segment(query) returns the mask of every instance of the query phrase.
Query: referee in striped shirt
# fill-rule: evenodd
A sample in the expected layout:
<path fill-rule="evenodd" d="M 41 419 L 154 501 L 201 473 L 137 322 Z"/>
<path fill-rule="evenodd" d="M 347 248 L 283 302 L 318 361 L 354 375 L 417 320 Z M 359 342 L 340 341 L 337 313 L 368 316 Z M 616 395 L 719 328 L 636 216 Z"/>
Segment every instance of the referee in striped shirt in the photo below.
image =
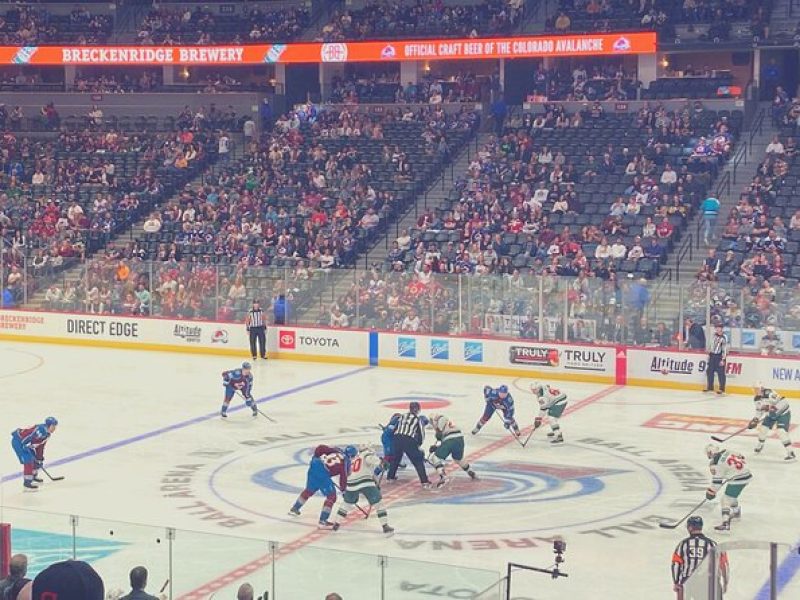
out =
<path fill-rule="evenodd" d="M 257 357 L 257 350 L 259 350 L 260 358 L 267 359 L 266 348 L 266 326 L 263 313 L 258 300 L 254 300 L 251 309 L 246 316 L 245 324 L 249 337 L 251 356 L 254 361 Z"/>
<path fill-rule="evenodd" d="M 397 480 L 396 473 L 404 453 L 416 469 L 420 482 L 425 489 L 431 486 L 427 475 L 424 462 L 424 455 L 420 447 L 424 440 L 424 429 L 429 419 L 419 414 L 421 405 L 417 402 L 411 402 L 409 406 L 409 412 L 401 416 L 394 430 L 392 453 L 392 458 L 387 476 L 387 480 Z"/>
<path fill-rule="evenodd" d="M 723 326 L 720 322 L 715 325 L 715 334 L 711 341 L 711 345 L 708 357 L 708 363 L 706 367 L 707 379 L 707 385 L 704 392 L 714 392 L 714 377 L 716 373 L 719 380 L 719 388 L 716 393 L 721 396 L 725 393 L 726 381 L 726 363 L 728 348 L 728 340 L 723 331 Z"/>
<path fill-rule="evenodd" d="M 702 533 L 703 525 L 703 518 L 694 514 L 687 521 L 689 536 L 680 542 L 673 553 L 671 565 L 673 588 L 677 596 L 677 600 L 684 600 L 684 587 L 686 583 L 693 575 L 701 564 L 710 553 L 711 549 L 717 546 L 716 542 L 707 537 Z M 721 598 L 727 587 L 728 579 L 728 557 L 724 551 L 715 556 L 718 562 L 717 583 L 720 593 L 718 597 Z M 702 585 L 707 586 L 707 578 L 702 576 Z"/>

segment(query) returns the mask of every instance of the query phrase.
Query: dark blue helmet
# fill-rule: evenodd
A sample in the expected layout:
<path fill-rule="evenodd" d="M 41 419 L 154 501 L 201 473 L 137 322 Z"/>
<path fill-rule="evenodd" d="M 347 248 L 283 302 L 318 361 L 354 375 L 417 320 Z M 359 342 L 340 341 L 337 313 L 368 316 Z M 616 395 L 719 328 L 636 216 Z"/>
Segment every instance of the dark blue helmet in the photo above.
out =
<path fill-rule="evenodd" d="M 243 362 L 241 368 L 244 369 L 248 369 L 248 370 L 252 368 L 252 366 L 250 362 Z"/>
<path fill-rule="evenodd" d="M 348 457 L 353 458 L 358 455 L 358 449 L 354 446 L 352 445 L 348 445 L 344 450 L 344 454 Z"/>
<path fill-rule="evenodd" d="M 54 417 L 51 416 L 46 418 L 44 423 L 46 427 L 55 426 L 59 425 L 58 424 L 58 420 Z"/>
<path fill-rule="evenodd" d="M 697 515 L 692 515 L 687 521 L 687 528 L 691 530 L 694 529 L 698 530 L 702 530 L 703 526 L 703 520 L 701 516 Z"/>
<path fill-rule="evenodd" d="M 501 393 L 508 393 L 508 386 L 506 385 L 502 385 L 498 388 L 498 392 Z"/>

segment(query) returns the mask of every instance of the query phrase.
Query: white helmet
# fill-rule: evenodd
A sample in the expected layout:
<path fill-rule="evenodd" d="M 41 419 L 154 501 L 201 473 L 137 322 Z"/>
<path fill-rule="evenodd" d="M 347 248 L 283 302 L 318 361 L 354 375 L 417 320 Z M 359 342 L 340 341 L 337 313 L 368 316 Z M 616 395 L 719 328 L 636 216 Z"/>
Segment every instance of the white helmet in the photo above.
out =
<path fill-rule="evenodd" d="M 536 382 L 531 385 L 531 392 L 535 395 L 540 397 L 544 394 L 545 388 L 545 384 L 538 382 Z"/>
<path fill-rule="evenodd" d="M 721 453 L 721 450 L 718 445 L 713 443 L 709 443 L 705 448 L 706 455 L 709 459 Z"/>

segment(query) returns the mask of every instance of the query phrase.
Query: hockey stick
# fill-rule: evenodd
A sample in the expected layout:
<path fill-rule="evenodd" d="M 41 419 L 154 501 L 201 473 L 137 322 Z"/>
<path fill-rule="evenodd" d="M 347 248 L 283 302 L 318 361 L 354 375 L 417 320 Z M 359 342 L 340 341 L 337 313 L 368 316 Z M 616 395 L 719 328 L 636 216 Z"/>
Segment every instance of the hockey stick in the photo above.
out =
<path fill-rule="evenodd" d="M 705 497 L 701 502 L 694 507 L 685 515 L 678 521 L 671 524 L 667 522 L 660 522 L 659 527 L 667 529 L 675 529 L 689 518 L 693 513 L 704 505 L 708 501 Z M 719 488 L 720 490 L 730 481 L 728 479 L 722 481 Z"/>
<path fill-rule="evenodd" d="M 534 427 L 529 434 L 525 440 L 522 444 L 522 447 L 525 448 L 528 442 L 531 440 L 532 436 L 538 428 L 534 426 Z"/>
<path fill-rule="evenodd" d="M 65 477 L 63 476 L 53 476 L 43 467 L 45 466 L 41 466 L 40 468 L 47 476 L 50 480 L 55 481 L 60 481 L 65 479 Z"/>
<path fill-rule="evenodd" d="M 270 417 L 262 411 L 256 406 L 256 411 L 262 416 L 271 422 L 277 424 L 277 421 Z"/>
<path fill-rule="evenodd" d="M 170 579 L 166 579 L 159 592 L 159 594 L 163 594 L 168 585 L 170 581 Z"/>
<path fill-rule="evenodd" d="M 262 411 L 261 410 L 256 404 L 254 398 L 252 401 L 255 408 L 256 412 L 271 422 L 277 424 L 277 421 L 270 417 Z M 238 392 L 239 396 L 246 402 L 247 402 L 247 398 L 240 392 Z"/>
<path fill-rule="evenodd" d="M 749 425 L 723 438 L 716 436 L 712 435 L 711 438 L 713 440 L 720 443 L 725 442 L 730 439 L 746 431 L 750 428 Z"/>
<path fill-rule="evenodd" d="M 369 514 L 369 513 L 362 508 L 356 501 L 353 505 L 366 517 L 364 518 L 368 518 Z M 334 485 L 337 490 L 342 494 L 343 494 L 343 492 L 341 488 L 334 482 Z"/>
<path fill-rule="evenodd" d="M 661 522 L 659 523 L 659 527 L 672 530 L 676 528 L 689 518 L 693 513 L 705 504 L 708 501 L 704 498 L 700 503 L 695 506 L 685 515 L 678 521 L 674 522 L 675 523 Z"/>

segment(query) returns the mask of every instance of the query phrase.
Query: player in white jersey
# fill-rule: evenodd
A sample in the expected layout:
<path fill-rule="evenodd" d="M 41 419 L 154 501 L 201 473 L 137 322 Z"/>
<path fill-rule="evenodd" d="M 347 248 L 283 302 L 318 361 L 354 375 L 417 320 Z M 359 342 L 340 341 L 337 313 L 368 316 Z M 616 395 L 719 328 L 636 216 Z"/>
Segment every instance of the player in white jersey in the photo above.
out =
<path fill-rule="evenodd" d="M 437 487 L 444 485 L 447 481 L 445 470 L 445 460 L 450 456 L 468 474 L 471 479 L 477 479 L 475 472 L 471 469 L 470 464 L 464 460 L 464 452 L 465 446 L 463 432 L 449 419 L 443 415 L 433 415 L 431 422 L 434 428 L 437 443 L 429 448 L 431 455 L 429 462 L 435 467 L 440 478 Z"/>
<path fill-rule="evenodd" d="M 531 391 L 537 399 L 539 404 L 539 411 L 534 420 L 534 429 L 541 427 L 545 417 L 548 417 L 548 421 L 551 431 L 547 434 L 553 444 L 563 443 L 564 439 L 560 427 L 559 421 L 567 405 L 567 396 L 561 391 L 547 384 L 537 383 L 531 385 Z"/>
<path fill-rule="evenodd" d="M 726 531 L 730 529 L 730 523 L 733 518 L 740 518 L 741 514 L 738 499 L 744 489 L 752 479 L 752 475 L 748 467 L 744 456 L 720 448 L 715 444 L 707 444 L 706 449 L 706 455 L 710 461 L 709 466 L 712 477 L 712 482 L 706 493 L 706 500 L 713 500 L 720 489 L 724 487 L 721 503 L 722 523 L 714 528 L 719 531 Z"/>
<path fill-rule="evenodd" d="M 778 436 L 786 451 L 785 461 L 795 460 L 796 456 L 792 448 L 792 442 L 788 433 L 791 423 L 791 413 L 790 406 L 787 400 L 772 390 L 765 387 L 758 381 L 754 387 L 754 399 L 756 413 L 749 423 L 749 429 L 757 428 L 758 443 L 754 451 L 759 454 L 763 449 L 767 436 L 772 429 L 776 429 Z"/>
<path fill-rule="evenodd" d="M 347 477 L 346 488 L 343 492 L 343 502 L 338 509 L 332 529 L 337 532 L 341 525 L 341 521 L 352 511 L 360 496 L 364 496 L 370 506 L 375 508 L 384 533 L 391 536 L 395 530 L 389 526 L 387 512 L 383 505 L 381 492 L 375 477 L 379 476 L 382 470 L 382 461 L 374 451 L 367 446 L 357 446 L 357 453 L 352 458 L 349 472 Z"/>

